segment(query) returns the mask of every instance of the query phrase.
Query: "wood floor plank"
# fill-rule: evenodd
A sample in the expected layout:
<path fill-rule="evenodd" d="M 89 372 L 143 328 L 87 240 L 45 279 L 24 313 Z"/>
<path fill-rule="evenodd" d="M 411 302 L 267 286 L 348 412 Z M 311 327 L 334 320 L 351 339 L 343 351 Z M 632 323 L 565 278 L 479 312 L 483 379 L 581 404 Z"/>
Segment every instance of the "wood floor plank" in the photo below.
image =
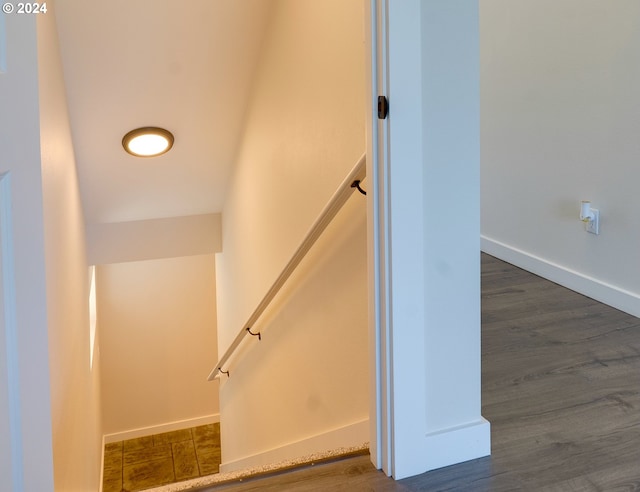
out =
<path fill-rule="evenodd" d="M 495 473 L 517 473 L 520 490 L 614 490 L 624 484 L 637 484 L 640 480 L 640 326 L 635 318 L 483 254 L 483 414 L 492 424 L 492 461 Z"/>

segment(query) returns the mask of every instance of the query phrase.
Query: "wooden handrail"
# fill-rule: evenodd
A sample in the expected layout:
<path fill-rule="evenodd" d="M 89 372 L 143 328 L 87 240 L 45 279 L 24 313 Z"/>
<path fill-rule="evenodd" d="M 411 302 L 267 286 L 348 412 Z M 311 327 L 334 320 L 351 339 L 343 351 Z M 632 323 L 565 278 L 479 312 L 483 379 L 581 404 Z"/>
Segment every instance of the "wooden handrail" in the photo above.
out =
<path fill-rule="evenodd" d="M 249 318 L 242 327 L 234 339 L 209 375 L 207 380 L 212 381 L 223 372 L 223 367 L 240 344 L 258 319 L 266 309 L 298 265 L 345 203 L 356 188 L 353 182 L 363 180 L 366 175 L 366 154 L 363 154 L 324 208 L 289 261 Z"/>

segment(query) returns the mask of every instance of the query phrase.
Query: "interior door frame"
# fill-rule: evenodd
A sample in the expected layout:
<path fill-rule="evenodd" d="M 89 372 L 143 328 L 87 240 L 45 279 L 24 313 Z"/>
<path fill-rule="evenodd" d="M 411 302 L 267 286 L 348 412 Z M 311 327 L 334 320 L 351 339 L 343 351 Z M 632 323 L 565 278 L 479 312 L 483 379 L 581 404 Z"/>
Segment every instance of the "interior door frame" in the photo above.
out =
<path fill-rule="evenodd" d="M 0 476 L 8 480 L 9 490 L 23 490 L 23 475 L 21 421 L 20 388 L 16 312 L 16 301 L 13 248 L 13 232 L 11 212 L 11 173 L 5 173 L 0 176 L 0 355 L 0 419 L 0 434 L 9 438 L 0 441 Z"/>
<path fill-rule="evenodd" d="M 367 106 L 366 123 L 368 194 L 368 245 L 370 364 L 370 451 L 372 464 L 394 478 L 402 478 L 490 454 L 490 424 L 481 415 L 480 285 L 479 144 L 479 2 L 462 0 L 365 0 L 365 55 L 367 59 Z M 378 96 L 388 97 L 388 114 L 378 115 Z"/>

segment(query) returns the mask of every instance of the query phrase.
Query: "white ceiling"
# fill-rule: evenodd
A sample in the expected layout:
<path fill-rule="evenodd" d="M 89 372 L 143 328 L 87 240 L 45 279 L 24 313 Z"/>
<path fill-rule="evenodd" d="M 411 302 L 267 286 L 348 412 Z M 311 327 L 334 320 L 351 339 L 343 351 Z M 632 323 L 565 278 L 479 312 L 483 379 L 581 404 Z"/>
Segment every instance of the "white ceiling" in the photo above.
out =
<path fill-rule="evenodd" d="M 242 126 L 243 113 L 250 92 L 252 73 L 259 57 L 260 47 L 271 4 L 270 0 L 58 0 L 55 5 L 74 145 L 86 222 L 91 223 L 117 222 L 220 212 Z M 174 133 L 174 149 L 162 156 L 144 159 L 127 155 L 121 145 L 121 139 L 128 131 L 141 126 L 161 126 Z"/>

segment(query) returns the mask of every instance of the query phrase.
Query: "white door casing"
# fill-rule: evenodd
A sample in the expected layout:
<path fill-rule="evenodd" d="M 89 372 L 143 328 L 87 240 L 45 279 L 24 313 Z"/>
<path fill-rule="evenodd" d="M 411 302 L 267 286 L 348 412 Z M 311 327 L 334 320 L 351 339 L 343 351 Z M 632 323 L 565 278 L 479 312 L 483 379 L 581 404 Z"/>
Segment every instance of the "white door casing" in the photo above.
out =
<path fill-rule="evenodd" d="M 479 64 L 478 1 L 461 0 L 371 0 L 366 2 L 368 45 L 371 54 L 368 121 L 367 130 L 368 175 L 373 193 L 369 194 L 369 245 L 371 361 L 371 456 L 373 464 L 397 479 L 490 454 L 490 425 L 480 414 L 479 166 Z M 386 96 L 390 105 L 387 119 L 377 119 L 376 100 L 380 94 Z"/>
<path fill-rule="evenodd" d="M 19 371 L 16 326 L 15 279 L 14 275 L 12 226 L 11 222 L 11 182 L 9 172 L 0 176 L 0 435 L 4 436 L 0 441 L 0 475 L 4 486 L 8 486 L 7 490 L 18 491 L 23 489 L 22 480 L 22 455 L 20 429 Z"/>

